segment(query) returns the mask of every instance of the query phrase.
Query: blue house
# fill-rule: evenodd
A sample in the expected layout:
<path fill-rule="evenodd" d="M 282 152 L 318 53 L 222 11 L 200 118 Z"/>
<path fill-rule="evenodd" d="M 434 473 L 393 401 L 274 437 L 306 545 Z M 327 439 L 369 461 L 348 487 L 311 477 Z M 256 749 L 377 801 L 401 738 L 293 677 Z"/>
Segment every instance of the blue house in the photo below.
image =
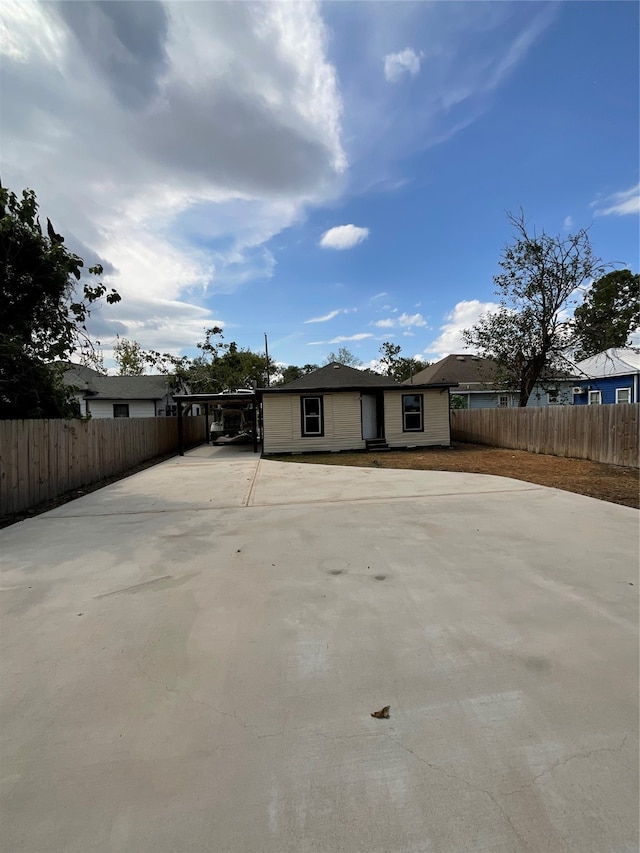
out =
<path fill-rule="evenodd" d="M 575 405 L 613 404 L 618 403 L 635 403 L 639 402 L 640 366 L 640 350 L 628 348 L 611 348 L 577 363 L 574 372 L 576 378 L 573 390 L 573 401 Z"/>

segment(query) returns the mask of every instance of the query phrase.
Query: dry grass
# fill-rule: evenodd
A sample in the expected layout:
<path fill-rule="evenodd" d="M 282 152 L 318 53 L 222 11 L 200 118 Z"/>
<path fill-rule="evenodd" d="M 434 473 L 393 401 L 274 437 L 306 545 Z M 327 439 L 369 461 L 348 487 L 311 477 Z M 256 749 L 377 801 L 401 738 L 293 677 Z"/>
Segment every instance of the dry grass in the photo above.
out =
<path fill-rule="evenodd" d="M 277 457 L 283 461 L 379 468 L 450 471 L 498 475 L 565 490 L 640 509 L 640 473 L 637 469 L 614 466 L 588 461 L 531 453 L 524 451 L 460 443 L 455 443 L 451 448 L 429 448 L 405 451 L 361 452 L 330 454 L 309 454 Z"/>

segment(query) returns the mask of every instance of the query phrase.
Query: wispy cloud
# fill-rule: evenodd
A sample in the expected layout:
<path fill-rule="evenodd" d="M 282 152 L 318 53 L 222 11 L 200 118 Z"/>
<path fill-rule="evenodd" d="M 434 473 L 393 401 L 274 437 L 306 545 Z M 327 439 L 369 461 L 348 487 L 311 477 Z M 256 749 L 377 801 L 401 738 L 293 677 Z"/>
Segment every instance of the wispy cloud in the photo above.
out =
<path fill-rule="evenodd" d="M 497 303 L 489 302 L 482 302 L 478 300 L 464 300 L 457 303 L 451 312 L 444 316 L 444 322 L 440 328 L 440 335 L 425 348 L 424 353 L 440 358 L 452 353 L 467 351 L 467 348 L 462 337 L 462 331 L 474 325 L 482 314 L 495 311 L 500 307 Z"/>
<path fill-rule="evenodd" d="M 324 248 L 330 248 L 336 250 L 343 250 L 351 248 L 364 241 L 369 236 L 369 229 L 365 227 L 360 227 L 352 224 L 348 224 L 331 228 L 324 233 L 320 241 L 320 246 Z"/>
<path fill-rule="evenodd" d="M 598 207 L 595 211 L 595 216 L 607 216 L 612 215 L 616 216 L 631 215 L 640 213 L 640 182 L 629 189 L 615 193 L 607 197 L 601 202 L 595 202 L 594 204 L 604 203 L 609 205 L 605 207 Z"/>
<path fill-rule="evenodd" d="M 356 309 L 352 308 L 343 308 L 341 309 L 336 309 L 331 311 L 325 315 L 318 317 L 311 318 L 303 322 L 306 324 L 327 322 L 342 314 L 347 314 L 355 312 Z"/>
<path fill-rule="evenodd" d="M 370 301 L 375 301 L 383 298 L 389 295 L 387 292 L 383 291 L 376 294 L 370 298 Z"/>
<path fill-rule="evenodd" d="M 389 53 L 384 58 L 384 72 L 386 80 L 393 83 L 398 82 L 406 75 L 416 76 L 420 70 L 422 53 L 417 53 L 411 48 L 407 48 L 396 53 Z"/>
<path fill-rule="evenodd" d="M 411 315 L 403 312 L 400 316 L 393 318 L 388 318 L 373 322 L 373 325 L 380 328 L 393 328 L 402 327 L 406 328 L 415 327 L 423 327 L 427 325 L 427 323 L 422 314 L 418 313 Z"/>
<path fill-rule="evenodd" d="M 313 341 L 308 343 L 309 346 L 332 344 L 338 344 L 348 342 L 359 341 L 375 337 L 370 333 L 358 333 L 353 335 L 347 336 L 341 335 L 325 341 Z"/>
<path fill-rule="evenodd" d="M 572 216 L 571 215 L 567 215 L 564 220 L 563 223 L 563 229 L 567 231 L 568 231 L 573 227 L 574 221 Z"/>

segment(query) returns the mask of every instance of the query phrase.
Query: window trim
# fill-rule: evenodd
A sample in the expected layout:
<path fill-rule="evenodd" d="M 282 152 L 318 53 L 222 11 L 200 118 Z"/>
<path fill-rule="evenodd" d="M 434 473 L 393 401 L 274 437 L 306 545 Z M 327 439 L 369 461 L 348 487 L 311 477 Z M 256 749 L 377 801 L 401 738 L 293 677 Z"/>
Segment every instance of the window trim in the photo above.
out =
<path fill-rule="evenodd" d="M 305 395 L 300 397 L 301 437 L 320 438 L 324 437 L 324 414 L 323 395 Z M 305 402 L 308 400 L 319 400 L 319 408 L 320 430 L 319 432 L 307 432 L 306 427 L 305 418 L 312 417 L 318 417 L 318 415 L 308 415 L 305 411 Z"/>
<path fill-rule="evenodd" d="M 509 408 L 509 394 L 498 394 L 498 403 L 497 408 Z M 504 399 L 504 403 L 500 402 Z"/>
<path fill-rule="evenodd" d="M 417 394 L 403 394 L 402 397 L 401 407 L 402 421 L 402 429 L 403 433 L 410 432 L 414 433 L 417 432 L 424 432 L 424 394 Z M 405 400 L 411 397 L 419 399 L 420 403 L 420 424 L 419 428 L 408 428 L 406 425 L 406 418 L 407 414 L 415 415 L 415 412 L 405 412 Z"/>
<path fill-rule="evenodd" d="M 626 392 L 628 396 L 627 404 L 632 402 L 632 388 L 628 387 L 615 388 L 615 400 L 616 404 L 620 403 L 619 396 L 619 392 Z"/>
<path fill-rule="evenodd" d="M 594 389 L 588 391 L 588 405 L 602 405 L 602 394 L 601 390 Z M 598 399 L 592 402 L 592 395 L 597 395 Z"/>
<path fill-rule="evenodd" d="M 128 403 L 113 403 L 113 418 L 130 418 L 130 411 Z M 126 414 L 116 414 L 116 408 L 126 409 Z"/>

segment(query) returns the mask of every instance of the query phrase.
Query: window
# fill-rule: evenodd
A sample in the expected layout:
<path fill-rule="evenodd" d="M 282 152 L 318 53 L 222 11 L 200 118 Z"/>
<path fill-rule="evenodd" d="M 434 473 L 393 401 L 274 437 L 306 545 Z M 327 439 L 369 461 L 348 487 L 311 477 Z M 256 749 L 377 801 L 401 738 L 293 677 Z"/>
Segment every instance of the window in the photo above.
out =
<path fill-rule="evenodd" d="M 588 405 L 594 405 L 601 404 L 602 401 L 601 396 L 601 391 L 598 390 L 594 391 L 588 391 Z"/>
<path fill-rule="evenodd" d="M 403 426 L 403 432 L 416 431 L 423 431 L 423 395 L 402 395 Z"/>
<path fill-rule="evenodd" d="M 498 407 L 508 407 L 509 401 L 509 399 L 507 395 L 499 395 Z"/>
<path fill-rule="evenodd" d="M 313 397 L 301 397 L 301 430 L 302 436 L 323 436 L 324 432 L 323 415 L 323 398 L 318 396 Z"/>
<path fill-rule="evenodd" d="M 617 388 L 616 391 L 616 403 L 631 403 L 631 388 Z"/>
<path fill-rule="evenodd" d="M 559 393 L 558 389 L 551 389 L 547 391 L 548 395 L 548 405 L 554 405 L 559 404 Z"/>
<path fill-rule="evenodd" d="M 113 404 L 113 418 L 129 418 L 129 404 Z"/>

